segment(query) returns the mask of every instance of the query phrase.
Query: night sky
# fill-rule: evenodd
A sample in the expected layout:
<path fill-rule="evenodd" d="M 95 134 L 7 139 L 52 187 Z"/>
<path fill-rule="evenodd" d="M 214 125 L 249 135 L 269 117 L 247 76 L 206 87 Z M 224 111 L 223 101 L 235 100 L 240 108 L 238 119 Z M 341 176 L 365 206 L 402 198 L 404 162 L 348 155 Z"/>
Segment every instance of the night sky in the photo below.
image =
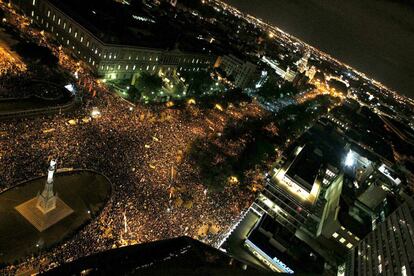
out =
<path fill-rule="evenodd" d="M 228 3 L 248 13 L 261 18 L 323 51 L 363 72 L 400 93 L 414 98 L 414 0 L 289 0 L 224 0 Z"/>

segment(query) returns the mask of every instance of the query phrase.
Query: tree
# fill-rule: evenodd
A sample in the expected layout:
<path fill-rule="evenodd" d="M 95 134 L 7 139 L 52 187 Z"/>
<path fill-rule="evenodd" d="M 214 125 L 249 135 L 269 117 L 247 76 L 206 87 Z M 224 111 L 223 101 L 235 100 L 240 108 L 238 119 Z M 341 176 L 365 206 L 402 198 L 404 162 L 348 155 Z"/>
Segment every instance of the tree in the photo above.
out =
<path fill-rule="evenodd" d="M 135 86 L 142 96 L 145 96 L 149 98 L 154 98 L 158 96 L 158 94 L 162 87 L 162 80 L 159 76 L 151 74 L 147 72 L 143 72 L 139 77 L 137 82 Z"/>

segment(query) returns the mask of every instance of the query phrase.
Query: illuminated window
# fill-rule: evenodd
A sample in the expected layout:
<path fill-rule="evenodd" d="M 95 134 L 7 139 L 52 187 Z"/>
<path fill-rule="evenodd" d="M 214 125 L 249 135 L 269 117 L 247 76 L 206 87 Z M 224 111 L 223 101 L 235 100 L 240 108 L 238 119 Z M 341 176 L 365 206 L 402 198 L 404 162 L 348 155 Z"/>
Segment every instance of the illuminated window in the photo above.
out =
<path fill-rule="evenodd" d="M 50 17 L 50 12 L 51 14 L 50 10 L 48 10 L 47 15 L 47 17 Z"/>
<path fill-rule="evenodd" d="M 118 70 L 120 70 L 121 66 L 122 65 L 118 65 Z"/>
<path fill-rule="evenodd" d="M 58 20 L 58 25 L 60 25 L 61 21 L 60 17 Z"/>
<path fill-rule="evenodd" d="M 70 34 L 72 30 L 70 26 L 68 31 Z"/>
<path fill-rule="evenodd" d="M 339 234 L 335 232 L 332 236 L 335 238 L 336 238 L 340 235 Z"/>
<path fill-rule="evenodd" d="M 344 243 L 346 241 L 342 236 L 339 241 L 341 242 L 339 243 Z"/>
<path fill-rule="evenodd" d="M 125 70 L 128 70 L 129 66 L 127 65 L 126 64 Z"/>
<path fill-rule="evenodd" d="M 36 2 L 36 0 L 33 0 L 32 5 L 35 6 Z"/>
<path fill-rule="evenodd" d="M 63 25 L 63 29 L 67 28 L 66 27 L 66 21 Z"/>
<path fill-rule="evenodd" d="M 345 246 L 350 249 L 350 247 L 351 249 L 353 245 L 350 243 L 349 243 Z"/>
<path fill-rule="evenodd" d="M 52 20 L 55 21 L 56 16 L 54 14 Z"/>
<path fill-rule="evenodd" d="M 79 33 L 75 32 L 74 37 L 77 38 L 77 34 Z"/>
<path fill-rule="evenodd" d="M 136 69 L 136 65 L 133 65 L 133 69 L 131 70 L 135 70 Z"/>
<path fill-rule="evenodd" d="M 67 45 L 69 45 L 69 40 L 67 40 Z"/>

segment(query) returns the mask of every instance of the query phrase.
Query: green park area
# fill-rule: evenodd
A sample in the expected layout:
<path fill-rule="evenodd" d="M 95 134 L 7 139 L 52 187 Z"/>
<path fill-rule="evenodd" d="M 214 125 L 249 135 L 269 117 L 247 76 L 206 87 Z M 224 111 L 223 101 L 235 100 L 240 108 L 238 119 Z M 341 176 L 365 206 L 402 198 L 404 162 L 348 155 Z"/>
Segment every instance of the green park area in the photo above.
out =
<path fill-rule="evenodd" d="M 175 71 L 167 73 L 160 72 L 156 73 L 142 72 L 133 76 L 132 81 L 128 80 L 119 80 L 107 81 L 121 96 L 132 102 L 138 102 L 151 103 L 164 102 L 172 100 L 177 101 L 183 100 L 189 98 L 196 98 L 208 95 L 220 94 L 226 90 L 223 85 L 212 78 L 209 72 L 204 71 L 192 72 L 179 72 Z"/>

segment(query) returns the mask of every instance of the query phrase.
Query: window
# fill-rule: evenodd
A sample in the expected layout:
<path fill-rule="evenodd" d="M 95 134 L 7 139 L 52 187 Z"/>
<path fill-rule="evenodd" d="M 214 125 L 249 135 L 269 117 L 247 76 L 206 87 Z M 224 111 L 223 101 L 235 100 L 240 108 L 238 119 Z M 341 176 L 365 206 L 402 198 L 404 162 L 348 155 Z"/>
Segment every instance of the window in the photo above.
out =
<path fill-rule="evenodd" d="M 66 27 L 66 22 L 64 22 L 63 27 L 64 30 Z"/>
<path fill-rule="evenodd" d="M 60 17 L 58 20 L 58 25 L 60 25 L 61 21 Z"/>
<path fill-rule="evenodd" d="M 354 246 L 350 243 L 349 243 L 345 246 L 350 249 Z"/>
<path fill-rule="evenodd" d="M 68 32 L 71 33 L 72 29 L 70 26 Z"/>
<path fill-rule="evenodd" d="M 47 15 L 47 17 L 50 17 L 50 12 L 51 14 L 50 10 L 48 10 Z"/>
<path fill-rule="evenodd" d="M 78 33 L 76 32 L 75 31 L 74 37 L 77 38 Z"/>
<path fill-rule="evenodd" d="M 341 242 L 339 243 L 344 243 L 346 241 L 342 236 L 339 241 Z"/>
<path fill-rule="evenodd" d="M 35 6 L 36 4 L 36 0 L 33 0 L 32 5 Z"/>

